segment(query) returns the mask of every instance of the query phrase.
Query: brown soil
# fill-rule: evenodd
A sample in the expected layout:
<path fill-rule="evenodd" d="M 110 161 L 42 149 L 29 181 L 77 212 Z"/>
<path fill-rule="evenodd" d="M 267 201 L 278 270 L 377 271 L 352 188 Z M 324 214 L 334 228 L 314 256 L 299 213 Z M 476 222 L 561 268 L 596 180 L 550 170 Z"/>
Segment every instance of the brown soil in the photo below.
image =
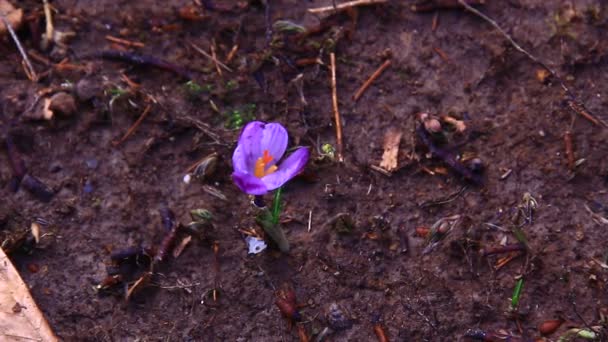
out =
<path fill-rule="evenodd" d="M 49 71 L 37 84 L 26 79 L 14 43 L 7 37 L 0 43 L 0 97 L 3 147 L 10 136 L 24 159 L 30 173 L 58 191 L 50 202 L 44 203 L 27 191 L 10 192 L 12 173 L 6 148 L 0 154 L 0 229 L 13 232 L 40 217 L 49 222 L 41 242 L 32 253 L 14 252 L 12 258 L 56 333 L 64 340 L 267 341 L 298 340 L 296 327 L 290 328 L 275 304 L 277 290 L 288 285 L 296 291 L 304 330 L 313 337 L 331 323 L 330 306 L 334 302 L 353 325 L 326 337 L 335 341 L 376 341 L 372 322 L 380 321 L 391 341 L 455 341 L 469 329 L 509 333 L 530 340 L 538 335 L 538 323 L 560 317 L 569 321 L 550 337 L 554 341 L 570 327 L 602 326 L 600 314 L 608 308 L 605 232 L 608 197 L 605 189 L 608 173 L 606 131 L 569 110 L 556 79 L 540 82 L 535 73 L 542 69 L 513 48 L 491 25 L 463 10 L 441 10 L 421 14 L 410 11 L 411 1 L 397 1 L 359 9 L 355 27 L 346 12 L 323 21 L 329 25 L 321 32 L 300 41 L 291 38 L 267 40 L 267 24 L 283 18 L 311 28 L 320 21 L 306 9 L 326 5 L 332 1 L 271 1 L 268 21 L 260 2 L 216 1 L 227 10 L 206 11 L 186 0 L 164 1 L 54 1 L 56 30 L 76 32 L 66 51 L 42 51 L 38 45 L 45 24 L 40 1 L 15 1 L 29 22 L 18 32 L 25 47 L 55 63 L 66 57 L 82 70 L 71 70 L 33 61 L 37 72 Z M 557 71 L 588 110 L 601 115 L 608 99 L 608 74 L 606 68 L 608 8 L 602 0 L 559 1 L 515 0 L 490 2 L 478 8 L 496 20 L 519 43 Z M 284 228 L 293 247 L 288 256 L 271 249 L 249 257 L 241 230 L 255 227 L 250 200 L 231 183 L 231 156 L 240 130 L 227 127 L 227 113 L 251 111 L 255 119 L 285 123 L 292 138 L 290 145 L 311 146 L 313 154 L 305 175 L 284 188 Z M 213 214 L 214 229 L 188 246 L 182 255 L 159 266 L 149 285 L 127 302 L 120 296 L 98 294 L 94 287 L 105 277 L 110 252 L 133 246 L 158 246 L 164 235 L 158 209 L 169 206 L 184 225 L 190 221 L 189 210 L 203 207 Z M 467 119 L 465 136 L 453 142 L 462 153 L 475 153 L 485 164 L 483 185 L 474 186 L 454 173 L 441 174 L 447 165 L 430 156 L 415 132 L 415 115 L 421 111 Z M 105 38 L 106 34 L 146 44 L 127 51 L 154 56 L 189 68 L 203 92 L 192 94 L 181 77 L 166 70 L 95 58 L 97 51 L 118 48 Z M 482 256 L 481 249 L 515 241 L 512 217 L 527 192 L 539 202 L 531 221 L 522 226 L 530 251 L 495 271 L 497 260 L 507 254 Z M 26 118 L 41 112 L 37 92 L 67 83 L 80 87 L 76 113 L 39 122 Z M 343 127 L 345 163 L 322 159 L 317 150 L 322 143 L 336 145 L 327 64 L 333 47 L 337 57 L 337 84 Z M 380 164 L 384 134 L 390 127 L 402 130 L 400 168 L 389 177 L 368 167 Z M 190 164 L 215 151 L 219 156 L 218 169 L 205 184 L 219 190 L 227 199 L 218 199 L 196 181 L 187 185 L 181 180 Z M 426 239 L 415 236 L 415 228 L 458 214 L 461 220 L 433 251 L 423 255 Z M 236 43 L 239 50 L 220 78 L 212 61 L 192 49 L 191 42 L 207 51 L 215 41 L 217 57 L 223 62 Z M 390 54 L 393 63 L 356 103 L 351 100 L 353 93 Z M 572 131 L 575 159 L 585 161 L 569 172 L 564 147 L 565 131 Z M 152 110 L 135 132 L 118 146 L 113 145 L 137 119 L 148 103 Z M 346 234 L 328 221 L 340 213 L 348 213 L 355 226 Z M 510 312 L 511 299 L 518 277 L 524 275 L 524 284 L 517 313 Z M 201 21 L 186 20 L 178 14 L 186 5 L 202 11 Z M 111 101 L 118 88 L 129 89 L 121 74 L 142 86 Z M 288 82 L 302 72 L 303 93 L 309 105 L 303 105 L 295 87 Z M 295 66 L 298 59 L 318 57 L 325 65 Z M 214 273 L 213 241 L 219 242 L 219 277 Z M 420 205 L 458 192 L 465 185 L 466 189 L 447 203 Z M 409 241 L 409 251 L 402 253 L 402 232 Z M 211 294 L 218 283 L 217 300 Z"/>

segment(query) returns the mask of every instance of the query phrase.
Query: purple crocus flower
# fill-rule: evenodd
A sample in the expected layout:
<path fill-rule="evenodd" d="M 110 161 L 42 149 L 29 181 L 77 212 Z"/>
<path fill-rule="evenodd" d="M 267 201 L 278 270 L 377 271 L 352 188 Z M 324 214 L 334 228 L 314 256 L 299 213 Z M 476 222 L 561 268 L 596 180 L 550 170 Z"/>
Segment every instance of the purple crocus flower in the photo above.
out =
<path fill-rule="evenodd" d="M 254 121 L 246 125 L 242 132 L 233 155 L 233 165 L 234 171 L 232 175 L 234 182 L 243 192 L 253 195 L 262 195 L 281 186 L 301 172 L 309 159 L 309 152 L 307 148 L 299 148 L 278 164 L 286 150 L 288 142 L 288 134 L 285 128 L 279 123 L 266 123 Z"/>

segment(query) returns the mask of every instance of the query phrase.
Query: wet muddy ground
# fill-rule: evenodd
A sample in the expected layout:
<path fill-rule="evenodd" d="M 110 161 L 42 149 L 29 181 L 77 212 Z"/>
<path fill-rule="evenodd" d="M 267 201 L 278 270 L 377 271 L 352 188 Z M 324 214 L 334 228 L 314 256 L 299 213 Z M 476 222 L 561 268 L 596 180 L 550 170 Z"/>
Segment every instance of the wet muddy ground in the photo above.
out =
<path fill-rule="evenodd" d="M 26 78 L 18 51 L 7 35 L 0 44 L 0 94 L 3 149 L 0 155 L 0 228 L 6 237 L 39 220 L 43 235 L 33 252 L 12 252 L 13 260 L 56 333 L 64 340 L 128 341 L 281 341 L 302 340 L 297 331 L 304 331 L 312 341 L 329 326 L 328 341 L 374 341 L 380 326 L 391 341 L 454 341 L 463 338 L 469 329 L 520 337 L 526 342 L 540 336 L 538 325 L 553 318 L 566 321 L 547 340 L 554 341 L 572 327 L 595 329 L 599 341 L 608 307 L 606 252 L 608 152 L 606 129 L 571 110 L 558 80 L 518 51 L 493 26 L 463 9 L 438 9 L 420 14 L 411 10 L 412 1 L 393 1 L 339 13 L 309 14 L 307 9 L 331 5 L 331 1 L 269 1 L 269 7 L 258 1 L 217 1 L 211 9 L 190 1 L 53 1 L 55 30 L 75 33 L 74 37 L 45 50 L 39 47 L 45 21 L 40 1 L 12 2 L 26 13 L 19 36 L 41 78 L 37 83 Z M 608 74 L 606 70 L 608 7 L 602 0 L 556 1 L 490 1 L 477 8 L 492 18 L 523 47 L 552 68 L 587 110 L 603 120 L 608 96 Z M 248 255 L 244 231 L 257 228 L 250 199 L 231 182 L 231 156 L 243 123 L 254 119 L 285 124 L 291 136 L 290 146 L 309 146 L 313 154 L 304 174 L 284 187 L 283 226 L 293 247 L 287 256 L 271 248 L 257 255 Z M 97 292 L 96 287 L 106 276 L 111 253 L 135 246 L 157 247 L 165 234 L 158 210 L 169 207 L 183 225 L 189 223 L 191 209 L 204 208 L 212 214 L 212 224 L 178 256 L 157 265 L 148 285 L 125 301 L 123 296 Z M 472 184 L 431 153 L 416 131 L 420 111 L 464 121 L 464 133 L 450 132 L 444 148 L 449 154 L 481 159 L 483 183 Z M 49 203 L 22 188 L 15 193 L 8 151 L 12 146 L 22 157 L 29 173 L 56 191 Z M 344 146 L 342 164 L 324 153 L 322 147 L 337 146 L 331 95 L 329 53 L 336 54 L 336 77 Z M 100 57 L 101 51 L 123 51 L 164 59 L 189 70 L 189 74 Z M 389 174 L 378 172 L 386 131 L 402 131 L 397 170 Z M 291 327 L 275 303 L 279 289 L 294 289 L 302 319 Z M 218 153 L 217 169 L 203 181 L 182 181 L 190 165 L 212 153 Z M 75 102 L 62 112 L 45 121 L 44 100 L 64 90 Z M 424 230 L 447 216 L 452 227 L 431 250 Z M 352 95 L 383 62 L 390 59 L 391 64 L 356 102 Z M 307 34 L 282 32 L 273 24 L 282 19 L 305 28 Z M 527 247 L 514 252 L 491 254 L 490 249 L 519 243 Z M 517 280 L 524 279 L 517 307 L 511 307 Z M 147 115 L 126 139 L 120 139 L 149 106 Z M 144 44 L 133 46 L 111 42 L 106 35 Z M 225 63 L 226 69 L 197 51 L 196 46 Z M 567 152 L 564 136 L 572 137 L 572 157 Z"/>

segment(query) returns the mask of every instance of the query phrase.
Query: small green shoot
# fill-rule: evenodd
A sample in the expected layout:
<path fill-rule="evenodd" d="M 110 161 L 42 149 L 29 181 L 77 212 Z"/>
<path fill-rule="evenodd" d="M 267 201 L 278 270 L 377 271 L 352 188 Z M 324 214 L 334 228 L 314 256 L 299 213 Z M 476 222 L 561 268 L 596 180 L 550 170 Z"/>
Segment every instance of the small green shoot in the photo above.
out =
<path fill-rule="evenodd" d="M 107 90 L 107 94 L 111 96 L 113 98 L 122 96 L 128 93 L 128 90 L 125 89 L 117 86 L 118 87 L 111 88 Z"/>
<path fill-rule="evenodd" d="M 129 94 L 129 90 L 119 87 L 121 86 L 115 86 L 117 87 L 110 88 L 106 90 L 105 91 L 106 95 L 110 96 L 110 99 L 108 103 L 110 109 L 111 111 L 115 102 L 115 101 L 124 96 L 128 94 Z"/>
<path fill-rule="evenodd" d="M 528 243 L 525 234 L 522 229 L 517 227 L 513 227 L 512 232 L 517 240 L 522 244 L 524 245 L 527 250 L 528 248 Z"/>
<path fill-rule="evenodd" d="M 332 160 L 335 159 L 335 155 L 336 151 L 333 145 L 329 144 L 330 143 L 326 143 L 321 146 L 322 157 L 327 157 Z"/>
<path fill-rule="evenodd" d="M 586 329 L 576 328 L 572 328 L 567 331 L 562 335 L 560 337 L 557 341 L 560 342 L 566 342 L 571 341 L 576 338 L 581 338 L 589 340 L 596 340 L 598 337 L 597 333 L 593 331 Z M 593 327 L 594 329 L 597 327 Z"/>
<path fill-rule="evenodd" d="M 511 310 L 516 311 L 519 305 L 520 298 L 523 287 L 524 281 L 523 277 L 519 279 L 518 280 L 515 286 L 511 300 Z"/>
<path fill-rule="evenodd" d="M 288 20 L 277 20 L 273 25 L 273 29 L 278 32 L 284 32 L 301 33 L 306 32 L 306 28 L 304 26 L 300 25 Z"/>
<path fill-rule="evenodd" d="M 231 91 L 237 89 L 238 85 L 238 82 L 235 80 L 230 80 L 228 81 L 227 81 L 225 86 L 226 90 Z"/>
<path fill-rule="evenodd" d="M 190 213 L 192 220 L 197 221 L 209 221 L 212 219 L 212 215 L 210 211 L 206 209 L 194 209 L 190 211 Z"/>
<path fill-rule="evenodd" d="M 255 120 L 255 114 L 256 104 L 247 104 L 241 109 L 234 109 L 230 111 L 223 113 L 226 118 L 225 122 L 225 126 L 227 129 L 236 130 L 240 129 L 246 124 L 251 121 Z"/>

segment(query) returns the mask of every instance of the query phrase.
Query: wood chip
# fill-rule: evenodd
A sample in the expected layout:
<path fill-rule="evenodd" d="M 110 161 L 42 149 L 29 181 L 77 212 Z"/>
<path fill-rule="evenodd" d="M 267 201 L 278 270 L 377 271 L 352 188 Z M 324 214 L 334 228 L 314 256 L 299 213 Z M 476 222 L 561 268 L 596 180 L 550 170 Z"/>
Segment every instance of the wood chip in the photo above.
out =
<path fill-rule="evenodd" d="M 23 17 L 23 10 L 15 8 L 11 3 L 6 0 L 0 0 L 0 15 L 4 16 L 10 24 L 13 29 L 17 30 L 21 25 Z M 6 26 L 3 21 L 0 21 L 0 36 L 6 35 L 8 31 Z"/>
<path fill-rule="evenodd" d="M 402 135 L 402 131 L 396 128 L 392 127 L 387 130 L 384 137 L 384 145 L 383 143 L 384 150 L 381 162 L 379 166 L 387 171 L 391 172 L 397 169 L 398 164 L 398 160 L 399 147 Z"/>
<path fill-rule="evenodd" d="M 181 254 L 185 248 L 190 242 L 192 240 L 192 236 L 191 235 L 187 235 L 189 236 L 184 237 L 180 242 L 174 249 L 172 254 L 174 258 L 178 258 Z"/>
<path fill-rule="evenodd" d="M 30 294 L 28 288 L 2 249 L 0 247 L 0 341 L 35 341 L 54 342 L 58 340 L 48 324 L 42 313 L 37 306 Z"/>

